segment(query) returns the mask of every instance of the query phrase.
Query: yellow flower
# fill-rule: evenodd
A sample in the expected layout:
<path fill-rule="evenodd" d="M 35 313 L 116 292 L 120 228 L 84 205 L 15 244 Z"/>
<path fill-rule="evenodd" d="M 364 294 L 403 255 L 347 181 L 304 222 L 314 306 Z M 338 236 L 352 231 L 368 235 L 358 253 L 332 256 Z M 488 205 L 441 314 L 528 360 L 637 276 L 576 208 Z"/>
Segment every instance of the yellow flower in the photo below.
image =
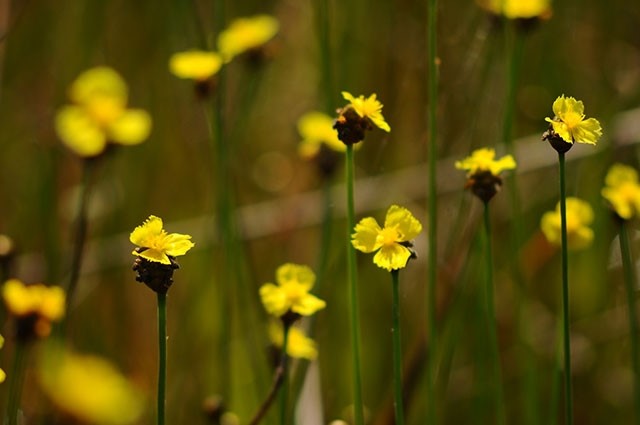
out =
<path fill-rule="evenodd" d="M 59 137 L 67 146 L 80 156 L 87 157 L 95 156 L 103 152 L 108 142 L 126 145 L 134 145 L 142 142 L 149 136 L 151 125 L 151 118 L 146 111 L 139 109 L 126 109 L 128 93 L 126 85 L 120 76 L 112 68 L 102 67 L 96 67 L 81 74 L 72 84 L 69 91 L 69 97 L 74 104 L 62 107 L 55 116 L 55 127 Z"/>
<path fill-rule="evenodd" d="M 555 115 L 553 119 L 545 118 L 546 121 L 551 123 L 554 132 L 558 134 L 564 141 L 571 144 L 575 142 L 595 145 L 602 134 L 602 129 L 599 122 L 594 118 L 585 119 L 583 101 L 578 101 L 572 97 L 565 97 L 563 94 L 554 101 L 552 108 Z"/>
<path fill-rule="evenodd" d="M 526 19 L 538 17 L 542 17 L 549 14 L 551 10 L 550 4 L 551 0 L 477 0 L 478 4 L 483 8 L 496 15 L 503 15 L 509 19 Z"/>
<path fill-rule="evenodd" d="M 53 347 L 43 352 L 39 359 L 38 376 L 41 387 L 50 399 L 60 408 L 83 423 L 105 425 L 124 425 L 136 422 L 143 412 L 144 402 L 142 395 L 109 361 L 92 355 L 82 355 L 66 351 L 59 347 Z"/>
<path fill-rule="evenodd" d="M 594 237 L 594 231 L 588 227 L 593 221 L 594 215 L 592 208 L 588 203 L 580 199 L 573 197 L 567 197 L 566 202 L 567 240 L 569 249 L 582 249 L 590 246 Z M 554 211 L 547 212 L 542 216 L 541 223 L 541 228 L 548 241 L 554 245 L 561 246 L 561 228 L 560 205 L 559 202 Z"/>
<path fill-rule="evenodd" d="M 222 64 L 222 59 L 218 53 L 198 50 L 188 50 L 190 51 L 179 52 L 172 55 L 170 59 L 169 66 L 171 72 L 179 78 L 186 79 L 191 79 L 197 81 L 204 81 L 218 72 Z"/>
<path fill-rule="evenodd" d="M 339 140 L 335 131 L 333 128 L 334 120 L 326 114 L 319 112 L 309 112 L 301 117 L 298 121 L 297 127 L 302 140 L 299 146 L 299 152 L 302 157 L 307 158 L 312 158 L 317 155 L 320 149 L 323 144 L 332 150 L 343 153 L 346 149 L 346 145 Z"/>
<path fill-rule="evenodd" d="M 0 383 L 4 382 L 6 379 L 6 374 L 3 369 L 0 369 Z M 0 336 L 0 348 L 2 348 L 4 344 L 4 338 L 1 334 Z"/>
<path fill-rule="evenodd" d="M 461 161 L 456 161 L 454 166 L 458 169 L 467 170 L 469 176 L 482 172 L 488 172 L 497 177 L 502 171 L 516 168 L 516 163 L 514 159 L 511 155 L 507 155 L 495 161 L 495 150 L 491 148 L 482 148 L 473 151 L 471 156 L 465 158 Z"/>
<path fill-rule="evenodd" d="M 326 302 L 309 293 L 315 282 L 315 275 L 309 267 L 290 263 L 286 263 L 278 268 L 276 272 L 276 277 L 277 285 L 270 283 L 264 284 L 260 289 L 260 294 L 262 302 L 267 312 L 276 317 L 280 317 L 289 312 L 295 313 L 303 316 L 309 316 L 321 309 L 325 308 Z"/>
<path fill-rule="evenodd" d="M 273 38 L 279 30 L 279 22 L 273 17 L 266 15 L 259 15 L 251 17 L 239 18 L 231 23 L 228 28 L 221 32 L 218 38 L 218 49 L 225 63 L 229 62 L 232 58 L 249 50 L 255 49 L 261 46 Z"/>
<path fill-rule="evenodd" d="M 163 222 L 161 218 L 152 215 L 141 225 L 136 227 L 130 235 L 130 241 L 139 247 L 132 254 L 153 262 L 157 262 L 168 265 L 172 263 L 168 256 L 174 257 L 183 255 L 195 245 L 191 240 L 191 235 L 174 233 L 168 234 L 163 228 Z"/>
<path fill-rule="evenodd" d="M 314 360 L 318 355 L 315 341 L 307 337 L 302 330 L 294 326 L 291 326 L 288 331 L 287 352 L 287 356 L 294 358 L 303 358 L 309 360 Z M 272 320 L 269 323 L 268 331 L 271 342 L 278 348 L 282 348 L 284 335 L 283 332 L 283 326 L 281 322 Z"/>
<path fill-rule="evenodd" d="M 389 271 L 401 269 L 405 267 L 409 259 L 416 254 L 411 250 L 411 242 L 422 230 L 422 225 L 407 209 L 393 204 L 387 212 L 383 229 L 379 226 L 375 219 L 371 217 L 363 218 L 355 227 L 355 231 L 352 235 L 352 244 L 356 249 L 366 253 L 377 252 L 373 260 L 376 265 Z"/>
<path fill-rule="evenodd" d="M 55 286 L 48 287 L 42 284 L 26 285 L 18 279 L 11 279 L 6 281 L 2 289 L 2 296 L 9 312 L 19 319 L 31 317 L 35 317 L 36 319 L 33 329 L 36 336 L 41 337 L 45 337 L 49 335 L 51 330 L 51 322 L 58 321 L 65 315 L 65 304 L 66 298 L 64 290 L 62 288 Z"/>
<path fill-rule="evenodd" d="M 351 107 L 356 112 L 359 117 L 367 119 L 379 128 L 387 132 L 390 132 L 390 127 L 384 118 L 381 112 L 383 106 L 377 99 L 377 95 L 374 93 L 365 99 L 363 95 L 358 96 L 357 98 L 348 92 L 344 91 L 343 90 L 342 95 L 344 99 L 349 101 L 351 103 L 346 107 Z"/>
<path fill-rule="evenodd" d="M 637 172 L 634 168 L 621 164 L 614 164 L 609 170 L 605 178 L 605 186 L 601 192 L 602 196 L 610 203 L 617 215 L 623 219 L 628 220 L 634 216 L 640 214 L 640 185 Z"/>

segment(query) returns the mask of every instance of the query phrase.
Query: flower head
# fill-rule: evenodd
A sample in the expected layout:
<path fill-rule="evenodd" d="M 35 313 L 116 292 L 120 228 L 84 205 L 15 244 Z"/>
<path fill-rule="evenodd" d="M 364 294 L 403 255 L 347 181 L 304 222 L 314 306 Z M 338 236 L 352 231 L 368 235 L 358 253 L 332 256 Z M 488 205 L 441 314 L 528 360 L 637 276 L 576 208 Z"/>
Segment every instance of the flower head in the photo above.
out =
<path fill-rule="evenodd" d="M 146 111 L 139 109 L 127 109 L 128 90 L 124 81 L 113 69 L 106 67 L 96 67 L 81 74 L 72 84 L 69 91 L 69 97 L 73 104 L 62 107 L 58 112 L 55 119 L 55 126 L 59 137 L 67 146 L 80 156 L 87 157 L 96 156 L 103 152 L 108 142 L 126 145 L 133 145 L 141 143 L 148 137 L 151 126 L 151 118 Z"/>
<path fill-rule="evenodd" d="M 580 199 L 573 197 L 567 197 L 566 202 L 567 236 L 568 248 L 577 250 L 586 248 L 591 245 L 594 237 L 594 233 L 592 229 L 588 227 L 593 221 L 594 215 L 592 208 L 588 203 Z M 541 223 L 541 228 L 545 236 L 550 243 L 554 245 L 560 246 L 562 242 L 561 237 L 561 227 L 560 204 L 559 202 L 554 211 L 547 212 L 542 216 Z"/>
<path fill-rule="evenodd" d="M 552 0 L 477 0 L 479 5 L 486 10 L 496 15 L 502 15 L 509 19 L 528 19 L 542 17 L 550 14 L 551 10 L 550 4 Z"/>
<path fill-rule="evenodd" d="M 290 263 L 286 263 L 278 268 L 276 272 L 276 278 L 277 284 L 269 283 L 264 284 L 260 289 L 260 294 L 262 302 L 267 312 L 276 317 L 283 318 L 288 312 L 296 316 L 309 316 L 322 309 L 326 306 L 326 302 L 309 293 L 315 282 L 315 275 L 309 267 Z"/>
<path fill-rule="evenodd" d="M 507 155 L 495 161 L 495 150 L 490 148 L 482 148 L 474 151 L 471 156 L 455 162 L 455 167 L 458 169 L 467 170 L 467 182 L 466 187 L 471 189 L 473 193 L 486 203 L 501 189 L 503 179 L 499 176 L 502 171 L 516 169 L 516 163 L 514 159 L 511 155 Z"/>
<path fill-rule="evenodd" d="M 605 186 L 601 192 L 602 196 L 608 201 L 615 212 L 621 219 L 628 220 L 640 214 L 640 183 L 638 177 L 638 173 L 634 168 L 621 164 L 614 164 L 609 170 L 605 178 Z"/>
<path fill-rule="evenodd" d="M 407 265 L 409 259 L 415 256 L 411 242 L 422 230 L 422 225 L 407 209 L 393 204 L 387 212 L 383 229 L 380 227 L 375 219 L 371 217 L 363 218 L 355 227 L 355 231 L 352 235 L 352 244 L 355 249 L 365 253 L 370 253 L 377 251 L 373 260 L 376 265 L 389 271 L 401 269 Z"/>
<path fill-rule="evenodd" d="M 579 101 L 572 97 L 566 97 L 562 94 L 554 102 L 552 108 L 555 115 L 552 119 L 547 117 L 545 120 L 550 123 L 549 134 L 545 134 L 542 140 L 548 140 L 554 145 L 554 139 L 560 138 L 559 142 L 567 143 L 570 145 L 575 142 L 595 145 L 602 134 L 602 129 L 597 119 L 593 118 L 585 119 L 584 108 L 583 102 Z"/>
<path fill-rule="evenodd" d="M 6 281 L 2 289 L 2 296 L 9 312 L 18 319 L 17 338 L 26 340 L 36 337 L 44 338 L 51 333 L 51 323 L 61 320 L 65 313 L 65 293 L 62 288 L 55 286 L 48 287 L 42 284 L 26 285 L 18 279 L 11 279 Z"/>
<path fill-rule="evenodd" d="M 247 51 L 259 48 L 273 38 L 279 30 L 279 22 L 271 16 L 267 15 L 258 15 L 251 17 L 239 18 L 230 23 L 228 28 L 221 32 L 218 38 L 218 49 L 225 63 L 230 61 L 235 57 Z"/>
<path fill-rule="evenodd" d="M 342 93 L 344 99 L 350 101 L 347 105 L 338 110 L 339 115 L 333 127 L 338 133 L 338 137 L 343 143 L 348 145 L 357 143 L 363 140 L 365 135 L 365 131 L 372 130 L 374 126 L 390 133 L 390 127 L 384 118 L 381 112 L 383 105 L 378 101 L 375 93 L 366 98 L 362 95 L 355 97 L 348 92 L 344 91 Z"/>
<path fill-rule="evenodd" d="M 141 225 L 136 227 L 130 235 L 130 241 L 139 247 L 132 252 L 132 254 L 152 262 L 157 262 L 167 265 L 171 264 L 170 257 L 182 256 L 196 244 L 190 241 L 191 236 L 189 235 L 174 233 L 168 234 L 163 228 L 163 222 L 161 218 L 152 215 Z"/>
<path fill-rule="evenodd" d="M 144 411 L 144 401 L 142 395 L 109 361 L 93 355 L 83 355 L 70 352 L 58 347 L 46 350 L 39 359 L 38 376 L 43 392 L 60 408 L 83 423 L 105 425 L 122 425 L 134 423 Z"/>
<path fill-rule="evenodd" d="M 222 59 L 220 55 L 214 52 L 197 50 L 189 50 L 187 51 L 179 52 L 172 55 L 169 62 L 169 69 L 176 77 L 184 79 L 190 79 L 199 82 L 205 81 L 217 73 L 220 69 L 222 65 Z"/>
<path fill-rule="evenodd" d="M 288 331 L 287 344 L 287 356 L 294 358 L 301 358 L 309 360 L 314 360 L 318 355 L 315 341 L 307 337 L 302 330 L 295 326 L 290 326 Z M 272 320 L 269 323 L 268 331 L 271 342 L 278 348 L 282 348 L 284 336 L 284 329 L 281 322 Z"/>

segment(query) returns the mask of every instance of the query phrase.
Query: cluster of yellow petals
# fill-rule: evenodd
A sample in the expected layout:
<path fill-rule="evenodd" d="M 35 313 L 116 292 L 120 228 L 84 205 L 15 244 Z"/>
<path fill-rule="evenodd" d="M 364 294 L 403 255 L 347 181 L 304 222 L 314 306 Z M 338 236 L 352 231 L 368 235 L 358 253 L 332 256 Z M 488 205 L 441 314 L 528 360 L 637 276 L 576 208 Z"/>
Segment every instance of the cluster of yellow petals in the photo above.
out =
<path fill-rule="evenodd" d="M 587 202 L 575 197 L 567 197 L 566 202 L 567 240 L 569 249 L 577 250 L 586 248 L 591 245 L 594 237 L 594 231 L 588 226 L 594 221 L 594 213 L 592 208 Z M 541 219 L 541 228 L 545 236 L 550 243 L 557 246 L 561 246 L 562 242 L 561 231 L 561 225 L 560 204 L 558 203 L 554 211 L 546 212 Z"/>
<path fill-rule="evenodd" d="M 377 96 L 375 93 L 366 98 L 362 95 L 355 97 L 351 94 L 343 90 L 342 95 L 344 99 L 350 102 L 347 106 L 352 108 L 356 112 L 359 117 L 367 119 L 377 127 L 387 132 L 391 130 L 389 125 L 385 120 L 381 112 L 383 105 L 377 100 Z"/>
<path fill-rule="evenodd" d="M 297 127 L 302 140 L 298 147 L 300 156 L 307 159 L 315 157 L 318 153 L 323 145 L 337 152 L 344 152 L 346 148 L 345 144 L 338 139 L 336 132 L 333 127 L 334 121 L 331 117 L 326 114 L 315 111 L 304 115 L 298 120 Z"/>
<path fill-rule="evenodd" d="M 609 170 L 605 178 L 605 186 L 601 192 L 602 196 L 608 201 L 613 209 L 620 218 L 628 220 L 640 214 L 640 184 L 637 171 L 632 167 L 621 164 L 614 164 Z"/>
<path fill-rule="evenodd" d="M 191 235 L 173 233 L 169 234 L 163 228 L 163 222 L 161 218 L 152 215 L 141 225 L 136 227 L 132 232 L 129 238 L 131 242 L 144 250 L 134 250 L 132 254 L 153 262 L 158 262 L 164 264 L 172 264 L 168 256 L 174 257 L 183 255 L 195 245 L 191 240 Z"/>
<path fill-rule="evenodd" d="M 10 279 L 4 283 L 2 290 L 2 296 L 9 312 L 16 317 L 21 318 L 34 315 L 37 318 L 34 329 L 37 336 L 42 337 L 48 336 L 51 330 L 51 323 L 62 319 L 65 313 L 65 306 L 66 298 L 64 290 L 62 288 L 55 286 L 48 287 L 42 284 L 27 285 L 17 279 Z"/>
<path fill-rule="evenodd" d="M 287 348 L 286 352 L 289 357 L 296 358 L 300 358 L 310 360 L 314 360 L 318 354 L 315 341 L 307 337 L 301 329 L 292 325 L 288 330 L 287 343 Z M 282 322 L 273 320 L 269 322 L 268 334 L 271 341 L 277 348 L 282 348 L 284 341 L 284 331 Z"/>
<path fill-rule="evenodd" d="M 555 115 L 553 119 L 547 117 L 545 120 L 551 124 L 555 133 L 557 133 L 566 143 L 573 143 L 575 142 L 595 145 L 602 134 L 602 129 L 598 120 L 594 118 L 585 119 L 584 108 L 583 102 L 579 101 L 572 97 L 566 97 L 562 94 L 554 102 L 552 108 Z"/>
<path fill-rule="evenodd" d="M 141 143 L 148 137 L 151 129 L 151 118 L 145 110 L 127 108 L 128 94 L 127 86 L 118 73 L 109 67 L 96 67 L 83 72 L 72 84 L 69 91 L 69 97 L 73 104 L 62 107 L 58 112 L 55 119 L 55 125 L 56 131 L 63 143 L 80 156 L 89 157 L 96 156 L 103 152 L 108 142 L 124 145 L 133 145 Z"/>
<path fill-rule="evenodd" d="M 281 317 L 289 311 L 303 316 L 309 316 L 313 314 L 317 311 L 325 308 L 326 302 L 309 293 L 315 282 L 315 275 L 309 267 L 290 263 L 286 263 L 278 268 L 276 272 L 276 277 L 277 285 L 269 282 L 260 287 L 260 294 L 262 302 L 267 312 L 275 317 Z"/>
<path fill-rule="evenodd" d="M 405 245 L 415 238 L 422 230 L 422 225 L 407 209 L 393 204 L 387 211 L 383 229 L 381 228 L 375 219 L 371 217 L 363 218 L 355 227 L 355 231 L 352 235 L 352 244 L 355 249 L 365 253 L 371 253 L 377 251 L 373 259 L 374 263 L 378 266 L 389 271 L 403 269 L 412 255 L 412 251 Z"/>
<path fill-rule="evenodd" d="M 509 19 L 527 19 L 539 17 L 545 17 L 551 14 L 551 0 L 477 0 L 477 3 L 483 8 L 496 15 L 502 15 Z"/>
<path fill-rule="evenodd" d="M 481 148 L 472 152 L 470 156 L 465 158 L 461 161 L 456 161 L 455 166 L 457 169 L 466 170 L 469 176 L 482 172 L 488 172 L 497 177 L 502 171 L 514 169 L 516 168 L 516 163 L 514 159 L 511 155 L 507 155 L 495 161 L 495 150 L 491 148 Z"/>
<path fill-rule="evenodd" d="M 43 352 L 39 360 L 38 377 L 43 391 L 59 408 L 83 423 L 103 425 L 123 425 L 135 423 L 144 411 L 144 399 L 142 395 L 116 368 L 111 362 L 97 356 L 76 354 L 55 346 Z"/>

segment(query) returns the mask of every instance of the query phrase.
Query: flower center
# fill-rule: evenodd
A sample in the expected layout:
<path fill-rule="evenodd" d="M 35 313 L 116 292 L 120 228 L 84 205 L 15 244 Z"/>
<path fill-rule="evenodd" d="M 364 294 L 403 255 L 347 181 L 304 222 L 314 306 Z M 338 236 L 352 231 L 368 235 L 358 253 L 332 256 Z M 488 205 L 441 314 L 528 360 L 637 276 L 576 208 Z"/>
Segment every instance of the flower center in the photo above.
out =
<path fill-rule="evenodd" d="M 102 97 L 97 97 L 96 99 L 89 102 L 86 107 L 88 112 L 95 121 L 101 126 L 107 126 L 114 122 L 123 112 L 124 107 L 121 100 L 111 97 L 106 96 Z"/>
<path fill-rule="evenodd" d="M 304 297 L 307 291 L 302 285 L 296 284 L 287 285 L 286 292 L 288 300 L 292 303 L 296 303 Z"/>
<path fill-rule="evenodd" d="M 388 228 L 386 227 L 381 230 L 377 237 L 379 242 L 386 246 L 392 245 L 398 242 L 399 235 L 395 227 Z"/>
<path fill-rule="evenodd" d="M 572 111 L 565 113 L 562 118 L 562 120 L 570 130 L 578 126 L 582 120 L 583 119 L 582 115 Z"/>

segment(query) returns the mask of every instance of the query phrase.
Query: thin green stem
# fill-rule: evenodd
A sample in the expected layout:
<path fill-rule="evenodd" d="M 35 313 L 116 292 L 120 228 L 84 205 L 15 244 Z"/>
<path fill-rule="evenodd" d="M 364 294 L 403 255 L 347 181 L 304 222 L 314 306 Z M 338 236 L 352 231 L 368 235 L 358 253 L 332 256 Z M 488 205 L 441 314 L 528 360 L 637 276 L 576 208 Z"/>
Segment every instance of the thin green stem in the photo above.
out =
<path fill-rule="evenodd" d="M 280 425 L 286 425 L 287 421 L 287 411 L 289 391 L 289 387 L 287 369 L 287 363 L 288 358 L 287 353 L 287 349 L 289 336 L 289 332 L 290 326 L 284 326 L 283 333 L 284 331 L 283 340 L 282 359 L 281 363 L 283 366 L 282 389 L 280 393 Z"/>
<path fill-rule="evenodd" d="M 561 224 L 562 258 L 562 297 L 563 313 L 564 367 L 565 399 L 565 425 L 573 425 L 573 409 L 572 390 L 571 367 L 570 325 L 569 322 L 569 295 L 568 262 L 567 230 L 566 207 L 566 194 L 565 171 L 565 154 L 559 151 L 560 185 L 560 202 Z"/>
<path fill-rule="evenodd" d="M 353 378 L 354 412 L 354 421 L 355 425 L 363 425 L 364 421 L 361 382 L 360 347 L 360 337 L 359 306 L 357 286 L 356 254 L 351 242 L 351 234 L 355 226 L 354 187 L 354 174 L 353 145 L 347 145 L 345 158 L 346 168 L 347 208 L 347 262 L 349 290 L 352 356 Z"/>
<path fill-rule="evenodd" d="M 166 367 L 167 343 L 166 320 L 166 293 L 161 293 L 157 293 L 158 315 L 158 343 L 159 353 L 158 371 L 157 406 L 157 425 L 164 425 L 165 421 L 165 405 L 166 383 Z"/>
<path fill-rule="evenodd" d="M 18 414 L 22 392 L 22 388 L 24 380 L 24 375 L 27 357 L 27 351 L 28 347 L 26 342 L 17 341 L 16 343 L 12 369 L 11 369 L 7 410 L 6 424 L 11 425 L 16 425 L 19 423 L 18 418 Z"/>
<path fill-rule="evenodd" d="M 556 330 L 556 347 L 553 365 L 552 378 L 549 402 L 549 412 L 548 425 L 556 425 L 558 422 L 558 416 L 560 392 L 560 388 L 562 379 L 562 361 L 563 353 L 560 349 L 562 336 L 562 325 L 560 321 L 557 321 Z"/>
<path fill-rule="evenodd" d="M 393 298 L 392 299 L 392 329 L 393 353 L 394 396 L 395 425 L 404 425 L 403 399 L 402 366 L 401 331 L 400 322 L 399 275 L 399 270 L 391 270 Z"/>
<path fill-rule="evenodd" d="M 497 333 L 497 324 L 495 316 L 494 293 L 492 245 L 491 238 L 491 226 L 489 202 L 484 202 L 485 251 L 486 269 L 486 278 L 485 287 L 486 305 L 488 324 L 489 341 L 491 350 L 492 366 L 493 370 L 494 392 L 495 412 L 498 425 L 506 423 L 504 399 L 504 395 L 502 381 L 498 340 Z"/>
<path fill-rule="evenodd" d="M 437 231 L 438 227 L 437 214 L 437 118 L 438 92 L 437 38 L 437 10 L 438 4 L 437 0 L 428 0 L 427 7 L 428 85 L 428 117 L 427 121 L 428 129 L 428 175 L 429 179 L 428 194 L 429 227 L 431 234 L 429 241 L 428 290 L 427 302 L 428 308 L 427 327 L 429 331 L 428 339 L 427 392 L 427 424 L 435 425 L 437 416 L 434 390 L 437 365 L 437 330 L 436 325 L 437 289 Z"/>
<path fill-rule="evenodd" d="M 640 367 L 638 343 L 638 328 L 635 289 L 637 280 L 633 263 L 626 222 L 621 219 L 620 224 L 620 246 L 622 257 L 625 285 L 627 293 L 628 311 L 629 327 L 631 346 L 631 360 L 634 376 L 634 398 L 635 420 L 636 425 L 640 423 Z"/>
<path fill-rule="evenodd" d="M 331 38 L 329 12 L 329 4 L 328 0 L 317 0 L 316 13 L 316 23 L 319 36 L 319 43 L 321 59 L 322 81 L 324 94 L 325 110 L 326 113 L 333 113 L 335 106 L 333 97 L 335 92 L 331 56 Z"/>

